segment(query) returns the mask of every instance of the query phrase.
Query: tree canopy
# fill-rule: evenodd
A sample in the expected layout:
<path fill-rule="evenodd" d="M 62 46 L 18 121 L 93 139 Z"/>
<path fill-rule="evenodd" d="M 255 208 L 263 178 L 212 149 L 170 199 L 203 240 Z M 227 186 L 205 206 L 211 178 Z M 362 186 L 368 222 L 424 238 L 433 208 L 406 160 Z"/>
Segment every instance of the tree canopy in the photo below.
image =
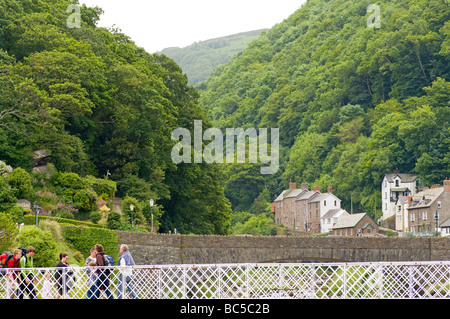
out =
<path fill-rule="evenodd" d="M 58 172 L 99 177 L 108 176 L 117 183 L 117 195 L 134 197 L 143 202 L 153 198 L 164 212 L 162 229 L 174 227 L 185 233 L 210 233 L 225 234 L 229 232 L 230 207 L 221 185 L 221 173 L 215 166 L 191 164 L 181 167 L 175 166 L 170 157 L 172 146 L 171 133 L 176 127 L 191 127 L 194 119 L 201 119 L 208 124 L 207 113 L 198 105 L 198 92 L 188 82 L 180 67 L 172 60 L 163 55 L 149 54 L 118 29 L 104 29 L 96 25 L 103 10 L 80 5 L 81 20 L 79 28 L 69 28 L 67 8 L 74 3 L 68 0 L 0 0 L 0 158 L 13 167 L 20 167 L 30 172 L 33 166 L 32 152 L 43 148 L 51 153 L 51 160 Z M 25 196 L 12 190 L 0 190 L 12 196 Z M 83 209 L 89 210 L 93 202 L 89 200 L 84 203 Z M 74 196 L 88 198 L 80 192 Z"/>
<path fill-rule="evenodd" d="M 326 187 L 332 183 L 334 193 L 343 200 L 344 207 L 349 208 L 351 196 L 356 209 L 372 214 L 381 203 L 377 199 L 382 176 L 397 169 L 405 173 L 417 173 L 422 186 L 440 183 L 450 175 L 450 107 L 450 39 L 450 6 L 443 0 L 405 0 L 378 1 L 380 26 L 368 23 L 374 13 L 370 6 L 373 1 L 321 0 L 308 0 L 303 6 L 284 21 L 265 31 L 242 52 L 233 57 L 226 65 L 217 67 L 202 88 L 201 103 L 214 123 L 220 128 L 235 127 L 280 128 L 280 169 L 278 174 L 264 178 L 272 199 L 287 187 L 289 180 Z M 251 168 L 247 166 L 237 169 L 231 168 L 224 192 L 240 194 L 240 198 L 232 201 L 233 206 L 245 210 L 261 191 L 249 186 L 249 181 L 257 175 L 240 181 L 238 175 L 248 174 Z"/>

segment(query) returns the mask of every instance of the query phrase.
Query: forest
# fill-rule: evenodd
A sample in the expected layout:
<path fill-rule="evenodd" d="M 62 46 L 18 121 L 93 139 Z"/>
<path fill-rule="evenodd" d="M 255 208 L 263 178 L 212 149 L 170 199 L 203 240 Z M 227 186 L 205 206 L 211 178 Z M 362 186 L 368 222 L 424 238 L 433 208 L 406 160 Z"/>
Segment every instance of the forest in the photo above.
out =
<path fill-rule="evenodd" d="M 231 202 L 233 210 L 248 210 L 253 200 L 264 190 L 270 194 L 270 202 L 288 186 L 289 181 L 320 186 L 322 190 L 332 185 L 334 194 L 342 200 L 342 207 L 350 211 L 351 202 L 355 212 L 367 212 L 376 220 L 381 214 L 381 182 L 384 175 L 397 169 L 401 172 L 419 174 L 419 187 L 441 184 L 450 173 L 450 4 L 443 0 L 407 0 L 377 1 L 378 13 L 372 9 L 372 0 L 355 1 L 339 0 L 308 0 L 301 8 L 284 21 L 265 31 L 242 52 L 233 57 L 227 64 L 217 67 L 206 82 L 200 86 L 201 102 L 215 126 L 222 128 L 235 127 L 280 128 L 280 169 L 276 175 L 262 177 L 252 165 L 229 167 L 224 193 Z"/>
<path fill-rule="evenodd" d="M 193 43 L 194 44 L 184 47 L 174 47 L 166 48 L 156 53 L 165 55 L 174 60 L 182 69 L 188 78 L 188 84 L 194 86 L 208 79 L 211 72 L 219 65 L 224 64 L 230 60 L 235 54 L 245 49 L 250 42 L 258 37 L 262 30 L 256 30 L 254 31 L 249 31 L 227 36 Z"/>
<path fill-rule="evenodd" d="M 74 1 L 62 0 L 0 0 L 0 159 L 15 170 L 20 168 L 30 175 L 33 167 L 33 151 L 45 149 L 50 153 L 54 174 L 43 180 L 58 199 L 63 198 L 62 205 L 70 204 L 75 209 L 98 200 L 102 193 L 92 193 L 88 180 L 107 179 L 116 183 L 117 192 L 113 195 L 121 198 L 130 197 L 146 203 L 152 198 L 163 213 L 160 222 L 160 231 L 176 228 L 185 233 L 225 234 L 229 232 L 231 208 L 223 189 L 223 172 L 215 165 L 198 164 L 176 165 L 171 161 L 170 151 L 175 142 L 171 140 L 171 131 L 178 127 L 192 127 L 194 119 L 201 119 L 205 128 L 209 122 L 205 110 L 199 106 L 197 90 L 187 84 L 187 78 L 175 62 L 163 55 L 149 54 L 118 29 L 96 27 L 102 12 L 101 8 L 89 8 L 84 5 L 80 6 L 81 19 L 79 28 L 69 28 L 67 8 Z M 3 191 L 1 203 L 3 209 L 14 206 L 18 195 L 14 192 L 18 177 L 0 177 Z M 34 201 L 44 186 L 34 183 L 26 199 Z M 59 179 L 69 173 L 75 174 L 72 179 L 83 182 L 64 186 Z M 73 191 L 85 190 L 78 203 Z"/>
<path fill-rule="evenodd" d="M 0 177 L 0 210 L 9 212 L 20 197 L 34 201 L 47 193 L 47 201 L 63 205 L 75 219 L 93 218 L 97 204 L 115 197 L 124 199 L 123 213 L 129 214 L 128 205 L 133 202 L 148 222 L 148 200 L 153 198 L 157 206 L 159 232 L 175 229 L 184 234 L 275 234 L 269 204 L 291 181 L 333 188 L 333 193 L 341 199 L 343 208 L 369 213 L 376 219 L 381 213 L 380 184 L 384 174 L 397 170 L 419 174 L 420 186 L 439 184 L 450 175 L 450 6 L 446 0 L 378 0 L 380 25 L 370 25 L 372 0 L 310 0 L 285 20 L 265 31 L 244 50 L 213 71 L 208 80 L 195 87 L 190 85 L 183 69 L 164 54 L 151 54 L 136 45 L 131 38 L 115 28 L 106 29 L 97 26 L 103 9 L 81 6 L 80 28 L 69 28 L 67 24 L 69 0 L 0 0 L 0 160 L 15 170 Z M 175 128 L 186 128 L 193 132 L 194 120 L 201 120 L 204 128 L 278 128 L 280 133 L 279 150 L 279 170 L 273 175 L 260 174 L 261 163 L 173 163 L 170 152 L 176 143 L 170 136 Z M 51 176 L 33 174 L 33 152 L 44 149 L 50 153 Z"/>

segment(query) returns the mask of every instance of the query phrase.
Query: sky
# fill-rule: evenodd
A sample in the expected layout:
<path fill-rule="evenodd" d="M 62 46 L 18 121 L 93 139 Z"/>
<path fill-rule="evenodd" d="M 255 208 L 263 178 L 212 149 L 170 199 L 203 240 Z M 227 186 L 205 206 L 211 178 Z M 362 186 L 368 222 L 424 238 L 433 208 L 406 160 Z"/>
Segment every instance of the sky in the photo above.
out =
<path fill-rule="evenodd" d="M 124 34 L 129 35 L 137 45 L 144 48 L 148 53 L 153 53 L 169 47 L 184 47 L 197 42 L 238 33 L 272 27 L 281 22 L 301 7 L 305 0 L 159 0 L 79 0 L 80 3 L 92 7 L 97 6 L 102 8 L 104 12 L 98 25 L 102 27 L 113 27 L 120 28 Z"/>

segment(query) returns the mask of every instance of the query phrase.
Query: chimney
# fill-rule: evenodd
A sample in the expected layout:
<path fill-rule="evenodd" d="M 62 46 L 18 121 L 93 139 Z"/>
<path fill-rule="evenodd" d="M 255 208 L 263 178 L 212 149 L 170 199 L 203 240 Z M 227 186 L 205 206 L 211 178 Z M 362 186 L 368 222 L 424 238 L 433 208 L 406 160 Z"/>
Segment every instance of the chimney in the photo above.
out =
<path fill-rule="evenodd" d="M 320 192 L 320 186 L 314 186 L 313 190 L 316 191 Z"/>
<path fill-rule="evenodd" d="M 450 179 L 446 179 L 446 181 L 445 179 L 443 183 L 444 187 L 444 191 L 446 192 L 450 192 Z"/>
<path fill-rule="evenodd" d="M 408 196 L 408 205 L 411 206 L 412 204 L 412 196 Z"/>
<path fill-rule="evenodd" d="M 308 189 L 309 185 L 306 183 L 302 183 L 301 185 L 301 189 L 304 190 Z"/>
<path fill-rule="evenodd" d="M 289 184 L 289 189 L 292 190 L 296 189 L 296 183 L 292 183 L 291 178 Z"/>
<path fill-rule="evenodd" d="M 331 194 L 332 192 L 332 186 L 330 186 L 332 185 L 328 186 L 327 191 L 327 193 Z"/>

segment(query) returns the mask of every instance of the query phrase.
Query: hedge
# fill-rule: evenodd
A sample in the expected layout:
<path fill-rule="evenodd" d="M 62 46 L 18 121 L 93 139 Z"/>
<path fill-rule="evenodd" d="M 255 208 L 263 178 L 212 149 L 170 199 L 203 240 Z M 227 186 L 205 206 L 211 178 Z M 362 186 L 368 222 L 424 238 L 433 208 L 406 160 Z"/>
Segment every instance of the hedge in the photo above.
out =
<path fill-rule="evenodd" d="M 84 227 L 69 225 L 63 225 L 63 235 L 67 244 L 72 248 L 81 252 L 86 257 L 90 256 L 90 249 L 92 248 L 97 244 L 102 244 L 104 248 L 105 253 L 111 256 L 115 261 L 116 266 L 119 255 L 118 237 L 114 231 L 112 230 L 97 228 Z"/>
<path fill-rule="evenodd" d="M 57 217 L 45 216 L 38 216 L 38 221 L 42 219 L 45 219 L 54 220 L 61 224 L 71 225 L 78 226 L 86 226 L 96 228 L 105 228 L 105 226 L 88 222 L 84 221 L 80 221 L 72 219 L 61 218 Z M 24 217 L 24 221 L 25 225 L 35 225 L 35 215 L 25 215 Z"/>

